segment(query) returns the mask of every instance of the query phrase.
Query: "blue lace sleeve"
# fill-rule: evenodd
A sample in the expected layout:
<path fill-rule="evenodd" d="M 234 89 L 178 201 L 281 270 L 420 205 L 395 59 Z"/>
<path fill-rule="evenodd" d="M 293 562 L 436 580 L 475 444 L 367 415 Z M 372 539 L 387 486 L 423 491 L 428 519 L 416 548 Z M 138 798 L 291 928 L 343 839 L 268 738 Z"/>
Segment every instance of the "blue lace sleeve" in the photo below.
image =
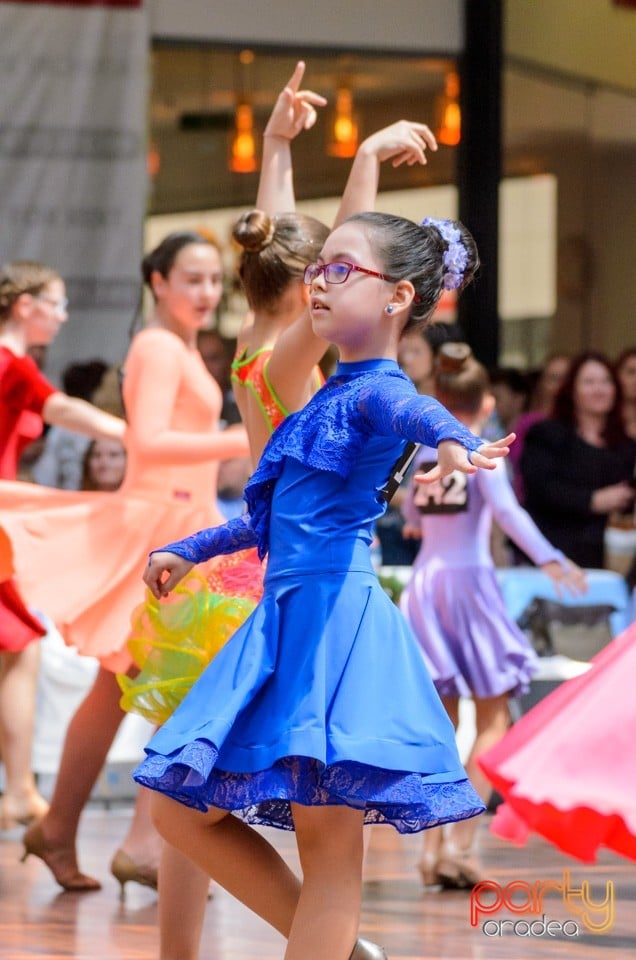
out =
<path fill-rule="evenodd" d="M 413 386 L 399 378 L 386 378 L 380 390 L 371 388 L 360 395 L 360 410 L 373 430 L 382 435 L 398 435 L 408 440 L 435 447 L 444 440 L 454 440 L 470 451 L 477 450 L 485 441 L 476 436 L 462 424 L 438 401 L 431 397 L 417 394 Z"/>
<path fill-rule="evenodd" d="M 151 552 L 150 556 L 157 552 L 169 552 L 177 555 L 193 563 L 197 564 L 221 554 L 231 554 L 257 545 L 257 537 L 250 524 L 250 518 L 247 513 L 230 520 L 225 524 L 215 527 L 207 528 L 178 541 L 169 544 Z"/>

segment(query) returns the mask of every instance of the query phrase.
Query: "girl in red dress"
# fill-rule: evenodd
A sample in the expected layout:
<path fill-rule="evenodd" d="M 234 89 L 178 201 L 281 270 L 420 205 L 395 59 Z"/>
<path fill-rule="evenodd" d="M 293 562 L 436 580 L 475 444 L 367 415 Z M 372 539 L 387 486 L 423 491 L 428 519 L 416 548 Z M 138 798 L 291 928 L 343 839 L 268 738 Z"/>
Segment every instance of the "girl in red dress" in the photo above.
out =
<path fill-rule="evenodd" d="M 16 480 L 19 459 L 24 448 L 41 433 L 43 421 L 87 434 L 95 438 L 123 439 L 125 423 L 79 399 L 67 396 L 46 380 L 28 353 L 29 347 L 49 345 L 67 318 L 67 304 L 63 279 L 52 269 L 36 262 L 16 261 L 0 269 L 0 479 Z M 26 824 L 46 811 L 47 804 L 37 791 L 31 767 L 31 750 L 39 653 L 39 645 L 32 642 L 44 634 L 45 629 L 26 606 L 10 573 L 10 566 L 0 563 L 0 739 L 5 770 L 5 787 L 0 803 L 0 828 L 9 829 L 19 824 Z"/>

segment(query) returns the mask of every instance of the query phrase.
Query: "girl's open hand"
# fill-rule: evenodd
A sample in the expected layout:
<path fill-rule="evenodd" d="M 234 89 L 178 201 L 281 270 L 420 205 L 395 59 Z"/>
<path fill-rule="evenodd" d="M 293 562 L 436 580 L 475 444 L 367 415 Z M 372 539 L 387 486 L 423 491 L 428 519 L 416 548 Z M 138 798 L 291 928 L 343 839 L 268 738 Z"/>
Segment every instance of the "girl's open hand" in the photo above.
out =
<path fill-rule="evenodd" d="M 374 133 L 363 141 L 360 147 L 361 151 L 376 156 L 381 163 L 391 158 L 393 167 L 397 167 L 404 163 L 410 166 L 427 163 L 426 149 L 437 150 L 437 143 L 434 135 L 426 124 L 405 120 L 400 120 Z"/>
<path fill-rule="evenodd" d="M 144 582 L 156 599 L 165 598 L 192 568 L 194 563 L 168 551 L 157 551 L 152 554 L 143 576 Z"/>
<path fill-rule="evenodd" d="M 509 454 L 509 444 L 513 442 L 516 434 L 512 433 L 505 437 L 491 443 L 482 444 L 476 451 L 469 452 L 460 444 L 455 441 L 442 441 L 438 447 L 438 461 L 436 466 L 425 473 L 415 474 L 414 480 L 419 483 L 432 483 L 441 479 L 456 470 L 469 474 L 475 473 L 478 468 L 494 469 L 496 465 L 493 461 Z"/>
<path fill-rule="evenodd" d="M 287 140 L 292 140 L 303 130 L 310 129 L 315 123 L 317 116 L 316 106 L 326 106 L 326 99 L 313 91 L 299 89 L 305 70 L 305 65 L 304 61 L 299 61 L 289 81 L 279 95 L 264 132 L 264 137 L 276 137 Z"/>
<path fill-rule="evenodd" d="M 575 596 L 587 593 L 588 585 L 585 572 L 570 560 L 567 559 L 564 561 L 555 560 L 541 565 L 541 569 L 549 576 L 553 583 L 558 597 L 563 596 L 563 588 Z"/>

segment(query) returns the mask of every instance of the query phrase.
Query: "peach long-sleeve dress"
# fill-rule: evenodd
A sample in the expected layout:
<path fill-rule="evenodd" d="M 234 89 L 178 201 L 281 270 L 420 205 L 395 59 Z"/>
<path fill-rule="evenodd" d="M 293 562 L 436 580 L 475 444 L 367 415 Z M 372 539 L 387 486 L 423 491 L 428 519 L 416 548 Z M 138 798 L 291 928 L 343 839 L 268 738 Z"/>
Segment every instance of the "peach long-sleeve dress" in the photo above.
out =
<path fill-rule="evenodd" d="M 218 460 L 248 453 L 245 431 L 222 432 L 217 429 L 222 402 L 221 389 L 208 373 L 197 350 L 189 349 L 179 337 L 164 328 L 148 327 L 135 336 L 126 360 L 123 392 L 128 419 L 126 476 L 122 487 L 114 493 L 99 493 L 58 491 L 24 483 L 0 483 L 0 569 L 12 570 L 29 605 L 50 615 L 67 642 L 86 655 L 97 657 L 108 670 L 125 671 L 132 661 L 126 643 L 130 633 L 130 613 L 144 600 L 143 570 L 152 549 L 199 529 L 224 522 L 216 502 Z"/>

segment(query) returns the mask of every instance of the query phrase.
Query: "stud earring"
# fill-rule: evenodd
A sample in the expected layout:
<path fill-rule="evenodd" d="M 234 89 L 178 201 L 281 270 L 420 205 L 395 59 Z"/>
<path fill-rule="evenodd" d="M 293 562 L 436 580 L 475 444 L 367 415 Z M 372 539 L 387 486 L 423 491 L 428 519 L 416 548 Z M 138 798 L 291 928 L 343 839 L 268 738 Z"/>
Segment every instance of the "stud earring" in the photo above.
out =
<path fill-rule="evenodd" d="M 387 314 L 392 314 L 394 309 L 394 307 L 390 304 L 388 305 L 387 305 L 385 309 Z"/>

